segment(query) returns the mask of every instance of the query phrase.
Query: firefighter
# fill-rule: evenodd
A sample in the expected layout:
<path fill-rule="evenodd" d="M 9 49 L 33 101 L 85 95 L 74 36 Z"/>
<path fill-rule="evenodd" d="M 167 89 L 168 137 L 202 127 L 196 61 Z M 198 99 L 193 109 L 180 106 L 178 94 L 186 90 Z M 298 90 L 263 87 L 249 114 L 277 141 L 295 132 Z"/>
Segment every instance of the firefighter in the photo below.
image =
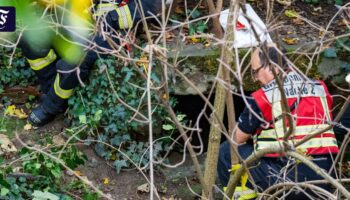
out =
<path fill-rule="evenodd" d="M 35 127 L 40 127 L 48 123 L 55 118 L 56 115 L 65 111 L 67 107 L 68 99 L 72 96 L 74 88 L 79 84 L 79 78 L 84 81 L 88 76 L 91 68 L 96 60 L 100 57 L 104 58 L 107 54 L 98 54 L 95 48 L 90 48 L 82 53 L 80 60 L 68 60 L 70 54 L 77 54 L 80 56 L 79 52 L 72 47 L 71 43 L 66 46 L 62 45 L 65 41 L 64 39 L 55 37 L 52 38 L 56 45 L 52 45 L 53 43 L 36 42 L 32 40 L 26 40 L 24 36 L 19 45 L 33 70 L 37 74 L 43 95 L 42 100 L 38 107 L 34 108 L 28 117 L 28 122 Z M 161 0 L 141 0 L 141 7 L 138 0 L 116 0 L 105 3 L 98 3 L 93 8 L 92 16 L 86 16 L 86 8 L 91 6 L 88 4 L 84 5 L 79 1 L 67 1 L 72 4 L 73 12 L 78 12 L 78 16 L 89 20 L 90 17 L 95 19 L 97 23 L 103 23 L 104 30 L 108 33 L 113 33 L 117 31 L 130 29 L 140 20 L 142 15 L 140 11 L 142 6 L 145 15 L 149 16 L 158 12 L 161 5 Z M 109 44 L 100 34 L 96 34 L 91 38 L 93 46 L 100 48 L 110 48 Z M 55 49 L 58 40 L 62 48 Z M 65 0 L 61 0 L 62 1 L 56 1 L 64 4 Z M 43 1 L 41 3 L 50 3 L 50 1 Z M 77 19 L 73 15 L 72 20 Z M 81 42 L 78 37 L 77 42 Z"/>
<path fill-rule="evenodd" d="M 323 129 L 329 125 L 332 120 L 332 98 L 324 82 L 317 80 L 312 80 L 308 79 L 294 71 L 289 67 L 286 56 L 280 54 L 276 47 L 272 46 L 263 46 L 253 51 L 251 59 L 251 70 L 252 78 L 261 83 L 262 88 L 252 94 L 252 98 L 248 98 L 250 108 L 246 107 L 242 114 L 240 115 L 235 140 L 238 144 L 238 152 L 243 159 L 265 148 L 282 145 L 281 141 L 284 135 L 283 121 L 281 103 L 281 95 L 273 75 L 273 70 L 275 70 L 276 74 L 283 73 L 283 89 L 296 126 L 294 134 L 288 141 L 291 145 L 300 140 L 312 132 Z M 282 154 L 276 153 L 272 153 L 266 155 L 262 158 L 254 163 L 248 168 L 252 179 L 246 184 L 250 188 L 254 188 L 260 192 L 278 183 L 289 182 L 298 182 L 324 179 L 304 164 Z M 313 138 L 295 149 L 302 152 L 312 160 L 318 166 L 328 172 L 333 164 L 332 159 L 338 152 L 338 148 L 336 139 L 333 130 L 331 129 Z M 224 142 L 220 147 L 220 151 L 218 169 L 218 175 L 223 185 L 227 185 L 229 178 L 229 170 L 231 167 L 230 146 L 228 142 Z M 298 199 L 308 199 L 303 192 L 293 192 L 287 198 Z M 329 191 L 331 186 L 325 184 L 317 185 Z M 306 191 L 313 196 L 312 191 Z"/>

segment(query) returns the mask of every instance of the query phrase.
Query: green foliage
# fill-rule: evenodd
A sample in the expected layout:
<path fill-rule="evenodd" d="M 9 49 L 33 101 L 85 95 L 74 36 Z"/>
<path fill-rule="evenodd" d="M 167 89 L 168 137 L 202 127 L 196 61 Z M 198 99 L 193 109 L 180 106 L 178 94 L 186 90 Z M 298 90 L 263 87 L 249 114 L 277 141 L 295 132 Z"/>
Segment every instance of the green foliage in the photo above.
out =
<path fill-rule="evenodd" d="M 189 35 L 194 35 L 198 33 L 204 33 L 204 31 L 208 29 L 207 25 L 204 20 L 200 20 L 200 21 L 192 23 L 189 26 Z M 192 19 L 195 19 L 201 16 L 202 15 L 201 11 L 200 11 L 197 9 L 194 10 L 188 9 L 188 13 Z"/>
<path fill-rule="evenodd" d="M 26 61 L 22 54 L 18 49 L 16 53 L 15 53 L 12 61 L 12 65 L 10 67 L 9 64 L 10 54 L 12 53 L 12 49 L 8 49 L 3 47 L 0 47 L 0 75 L 1 73 L 0 80 L 0 95 L 3 91 L 5 86 L 9 86 L 11 87 L 16 85 L 23 86 L 27 86 L 31 84 L 33 84 L 36 79 L 34 75 L 35 75 L 28 65 L 26 65 Z"/>
<path fill-rule="evenodd" d="M 344 1 L 342 0 L 303 0 L 307 3 L 312 4 L 316 4 L 325 3 L 330 4 L 343 5 L 344 3 Z"/>
<path fill-rule="evenodd" d="M 23 172 L 28 176 L 11 176 L 13 169 L 7 166 L 6 165 L 0 168 L 0 193 L 1 199 L 10 200 L 35 199 L 39 200 L 44 195 L 49 199 L 56 199 L 56 197 L 60 197 L 62 199 L 70 199 L 65 195 L 61 193 L 65 191 L 60 181 L 63 173 L 63 166 L 49 157 L 38 152 L 33 152 L 26 148 L 23 148 L 20 153 L 23 160 L 22 165 Z M 74 168 L 81 164 L 84 164 L 86 157 L 73 146 L 68 146 L 62 152 L 61 158 L 68 166 Z M 61 148 L 53 148 L 48 152 L 55 156 L 60 152 Z"/>
<path fill-rule="evenodd" d="M 129 158 L 135 163 L 145 166 L 148 162 L 149 158 L 147 152 L 149 144 L 145 142 L 148 128 L 147 124 L 135 121 L 133 118 L 142 119 L 134 111 L 124 105 L 125 103 L 130 107 L 137 109 L 142 114 L 147 116 L 147 105 L 146 98 L 142 98 L 145 94 L 146 82 L 137 72 L 132 66 L 123 66 L 113 59 L 98 60 L 98 66 L 106 70 L 101 74 L 96 70 L 92 72 L 92 77 L 86 87 L 78 89 L 74 97 L 69 99 L 70 113 L 73 119 L 73 125 L 85 124 L 89 126 L 89 135 L 80 135 L 89 138 L 95 139 L 99 141 L 95 146 L 95 150 L 97 154 L 108 160 L 114 161 L 114 166 L 118 172 L 124 167 L 132 167 L 132 163 Z M 160 101 L 155 93 L 152 93 L 153 123 L 154 127 L 161 127 L 164 116 L 166 116 L 165 111 L 159 103 Z M 155 144 L 155 148 L 154 157 L 160 156 L 163 151 L 167 150 L 165 141 L 160 141 Z M 152 74 L 152 82 L 156 84 L 160 82 L 156 74 Z M 116 148 L 112 148 L 105 144 L 113 145 Z"/>
<path fill-rule="evenodd" d="M 350 38 L 346 37 L 342 37 L 344 38 L 337 39 L 333 46 L 326 49 L 325 50 L 322 55 L 324 58 L 331 59 L 334 66 L 329 66 L 329 68 L 324 68 L 323 71 L 325 71 L 324 74 L 328 74 L 333 75 L 332 80 L 338 84 L 346 84 L 345 81 L 345 76 L 350 73 Z M 347 31 L 350 32 L 350 30 Z"/>

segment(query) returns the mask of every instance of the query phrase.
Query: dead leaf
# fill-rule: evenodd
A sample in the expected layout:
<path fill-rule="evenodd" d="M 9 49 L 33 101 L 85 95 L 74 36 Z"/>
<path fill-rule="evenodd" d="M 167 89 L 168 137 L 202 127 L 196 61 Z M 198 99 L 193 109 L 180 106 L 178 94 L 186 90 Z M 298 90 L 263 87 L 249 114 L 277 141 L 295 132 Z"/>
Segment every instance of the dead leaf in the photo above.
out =
<path fill-rule="evenodd" d="M 29 123 L 28 123 L 24 126 L 24 130 L 26 130 L 27 131 L 32 129 L 33 128 L 31 124 Z"/>
<path fill-rule="evenodd" d="M 20 119 L 24 119 L 28 117 L 27 114 L 22 110 L 24 109 L 17 109 L 15 105 L 11 105 L 7 107 L 4 114 L 10 116 L 16 117 Z"/>
<path fill-rule="evenodd" d="M 104 185 L 108 185 L 109 183 L 109 179 L 108 178 L 104 178 L 103 183 Z"/>
<path fill-rule="evenodd" d="M 171 40 L 171 39 L 175 38 L 175 34 L 173 32 L 169 31 L 165 32 L 165 37 L 167 40 Z"/>
<path fill-rule="evenodd" d="M 291 38 L 285 37 L 287 38 L 283 38 L 282 40 L 289 45 L 293 45 L 298 43 L 299 38 Z"/>
<path fill-rule="evenodd" d="M 168 96 L 165 92 L 162 96 L 163 101 L 164 100 L 168 100 Z"/>
<path fill-rule="evenodd" d="M 149 64 L 148 58 L 145 56 L 141 56 L 141 57 L 136 63 L 137 66 L 145 68 L 144 69 L 145 74 L 149 73 L 148 72 L 148 68 Z"/>
<path fill-rule="evenodd" d="M 314 7 L 313 10 L 315 12 L 322 12 L 322 7 L 318 6 L 320 7 Z"/>
<path fill-rule="evenodd" d="M 66 143 L 65 142 L 64 138 L 60 135 L 56 135 L 53 137 L 53 141 L 54 145 L 61 146 L 62 146 Z"/>
<path fill-rule="evenodd" d="M 194 36 L 190 36 L 188 37 L 191 42 L 194 43 L 200 43 L 201 42 L 201 38 Z"/>
<path fill-rule="evenodd" d="M 343 18 L 341 18 L 343 19 L 339 21 L 337 25 L 340 26 L 348 26 L 350 22 L 347 20 Z M 1 104 L 0 107 L 1 109 Z"/>
<path fill-rule="evenodd" d="M 150 187 L 148 183 L 144 183 L 146 184 L 143 184 L 137 187 L 137 191 L 143 193 L 149 193 L 150 189 Z"/>
<path fill-rule="evenodd" d="M 17 150 L 13 143 L 10 140 L 7 135 L 1 134 L 0 135 L 0 155 L 8 154 L 17 152 Z"/>
<path fill-rule="evenodd" d="M 325 33 L 326 35 L 326 31 L 322 26 L 319 31 L 319 38 L 324 37 Z"/>
<path fill-rule="evenodd" d="M 290 6 L 291 4 L 291 0 L 277 0 L 278 3 L 285 6 Z"/>
<path fill-rule="evenodd" d="M 303 25 L 306 23 L 300 18 L 296 18 L 292 20 L 293 23 L 297 25 Z"/>
<path fill-rule="evenodd" d="M 181 200 L 181 198 L 177 198 L 172 195 L 172 196 L 168 198 L 166 197 L 162 197 L 162 200 Z"/>
<path fill-rule="evenodd" d="M 82 176 L 82 172 L 78 170 L 76 170 L 74 171 L 77 176 Z"/>
<path fill-rule="evenodd" d="M 174 10 L 175 13 L 178 14 L 184 14 L 185 13 L 184 9 L 183 9 L 179 6 L 177 6 Z"/>

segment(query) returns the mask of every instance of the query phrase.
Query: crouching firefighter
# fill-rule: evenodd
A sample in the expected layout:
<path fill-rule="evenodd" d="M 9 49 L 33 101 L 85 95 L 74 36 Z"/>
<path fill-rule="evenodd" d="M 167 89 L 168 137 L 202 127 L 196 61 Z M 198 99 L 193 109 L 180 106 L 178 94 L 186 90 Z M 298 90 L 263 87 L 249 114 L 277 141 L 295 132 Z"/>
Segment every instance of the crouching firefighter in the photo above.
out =
<path fill-rule="evenodd" d="M 252 78 L 260 82 L 263 87 L 252 94 L 252 98 L 248 100 L 249 108 L 246 107 L 242 114 L 240 115 L 235 139 L 238 144 L 238 152 L 241 158 L 245 159 L 254 154 L 264 149 L 272 147 L 281 147 L 285 133 L 284 128 L 290 126 L 286 121 L 285 125 L 282 115 L 282 100 L 281 93 L 278 87 L 272 69 L 277 74 L 283 74 L 283 88 L 287 101 L 295 126 L 293 134 L 287 140 L 293 151 L 293 145 L 307 136 L 316 132 L 321 133 L 294 149 L 294 150 L 306 156 L 315 164 L 328 173 L 333 165 L 333 158 L 339 151 L 334 133 L 332 129 L 322 132 L 332 121 L 332 98 L 324 82 L 317 80 L 310 80 L 294 71 L 292 71 L 287 62 L 287 58 L 279 52 L 275 46 L 263 46 L 253 51 L 251 59 L 251 70 Z M 251 178 L 246 184 L 247 188 L 253 189 L 257 192 L 262 192 L 274 185 L 281 183 L 288 183 L 292 186 L 288 194 L 280 193 L 287 199 L 305 199 L 314 198 L 318 199 L 319 192 L 305 188 L 296 184 L 300 182 L 318 180 L 324 179 L 305 164 L 285 154 L 276 152 L 276 153 L 265 154 L 262 158 L 251 164 L 247 169 Z M 224 142 L 220 147 L 220 151 L 218 167 L 218 175 L 223 185 L 227 185 L 229 178 L 229 170 L 231 166 L 230 146 L 228 142 Z M 330 185 L 326 184 L 316 184 L 315 188 L 319 187 L 322 191 L 326 190 L 331 191 Z M 255 198 L 252 195 L 247 195 L 245 199 Z"/>
<path fill-rule="evenodd" d="M 40 39 L 34 40 L 27 40 L 25 36 L 26 32 L 24 30 L 24 36 L 21 40 L 19 46 L 30 65 L 37 75 L 43 96 L 42 100 L 38 107 L 34 108 L 28 117 L 28 122 L 37 127 L 43 126 L 55 118 L 56 115 L 65 111 L 67 107 L 68 99 L 72 96 L 74 88 L 80 84 L 79 80 L 85 80 L 88 76 L 91 68 L 96 60 L 108 56 L 102 53 L 101 48 L 107 49 L 111 49 L 109 43 L 101 36 L 97 33 L 91 37 L 91 32 L 84 34 L 90 36 L 89 42 L 84 41 L 76 36 L 70 36 L 71 41 L 68 45 L 65 38 L 63 39 L 57 34 L 52 37 L 49 43 L 40 42 Z M 141 0 L 141 7 L 138 0 L 117 0 L 106 3 L 101 3 L 97 0 L 93 6 L 91 0 L 83 1 L 75 0 L 71 1 L 57 0 L 49 6 L 61 7 L 63 5 L 68 5 L 69 9 L 73 14 L 68 23 L 74 30 L 76 19 L 83 19 L 80 21 L 88 21 L 95 25 L 99 24 L 107 34 L 114 34 L 118 31 L 128 30 L 141 20 L 141 14 L 140 9 L 142 8 L 146 17 L 155 14 L 159 11 L 161 4 L 161 0 Z M 86 45 L 88 50 L 83 49 L 80 53 L 77 49 L 75 43 Z M 79 59 L 68 59 L 73 54 L 77 54 Z M 49 5 L 51 1 L 42 1 L 41 4 Z M 69 31 L 63 30 L 62 32 L 69 35 Z"/>

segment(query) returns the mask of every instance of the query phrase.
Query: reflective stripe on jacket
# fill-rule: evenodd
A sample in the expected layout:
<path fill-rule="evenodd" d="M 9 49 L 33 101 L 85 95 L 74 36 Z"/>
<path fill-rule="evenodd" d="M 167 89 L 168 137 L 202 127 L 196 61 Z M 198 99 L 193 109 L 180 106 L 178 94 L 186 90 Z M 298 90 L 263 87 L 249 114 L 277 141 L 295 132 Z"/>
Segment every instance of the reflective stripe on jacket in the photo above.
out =
<path fill-rule="evenodd" d="M 325 85 L 322 81 L 305 81 L 301 76 L 294 72 L 290 72 L 284 80 L 283 88 L 287 99 L 288 105 L 291 109 L 291 113 L 295 122 L 295 129 L 288 141 L 289 144 L 292 145 L 304 138 L 307 135 L 312 134 L 328 126 L 332 119 L 331 104 L 332 106 L 332 98 Z M 283 137 L 285 133 L 283 129 L 283 125 L 281 101 L 281 95 L 279 90 L 275 81 L 273 81 L 252 94 L 256 102 L 262 113 L 264 120 L 271 123 L 268 129 L 259 129 L 254 136 L 254 148 L 256 152 L 264 148 L 282 145 Z M 314 155 L 334 153 L 338 153 L 338 147 L 333 130 L 332 129 L 313 138 L 296 148 L 309 155 Z M 274 157 L 281 156 L 277 153 L 273 154 L 267 154 L 266 157 Z M 288 121 L 286 120 L 286 127 L 289 127 Z M 293 105 L 296 105 L 294 109 Z"/>

